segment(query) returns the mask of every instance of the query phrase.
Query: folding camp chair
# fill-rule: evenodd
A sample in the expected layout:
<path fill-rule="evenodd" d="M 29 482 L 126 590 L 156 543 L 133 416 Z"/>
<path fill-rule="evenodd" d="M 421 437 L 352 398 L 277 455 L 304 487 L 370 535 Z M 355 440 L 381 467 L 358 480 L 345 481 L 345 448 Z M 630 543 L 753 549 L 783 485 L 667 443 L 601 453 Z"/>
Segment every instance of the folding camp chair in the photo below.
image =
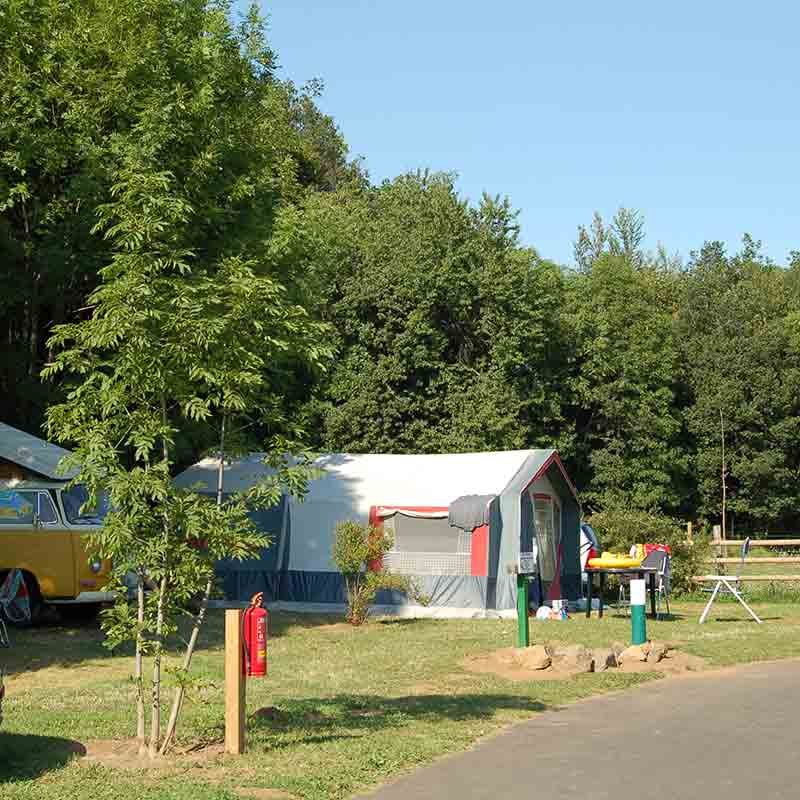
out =
<path fill-rule="evenodd" d="M 706 592 L 711 592 L 711 596 L 698 622 L 702 625 L 706 620 L 713 604 L 718 595 L 733 595 L 759 625 L 762 621 L 746 602 L 739 588 L 743 566 L 751 548 L 751 540 L 748 536 L 743 543 L 740 552 L 740 559 L 735 576 L 719 575 L 707 576 L 708 580 L 712 580 L 716 582 L 713 588 L 703 587 L 701 591 Z"/>
<path fill-rule="evenodd" d="M 653 550 L 642 560 L 642 566 L 648 568 L 657 568 L 655 577 L 656 583 L 656 615 L 659 620 L 662 615 L 662 606 L 665 606 L 667 615 L 671 613 L 669 603 L 669 595 L 671 586 L 670 557 L 669 553 L 664 550 Z M 630 577 L 620 576 L 618 601 L 616 606 L 617 610 L 626 608 L 629 610 L 630 602 L 626 597 L 626 587 L 630 587 Z"/>
<path fill-rule="evenodd" d="M 669 597 L 671 586 L 670 554 L 664 550 L 652 550 L 645 558 L 642 563 L 642 566 L 658 569 L 655 576 L 656 584 L 656 606 L 657 610 L 656 615 L 659 620 L 662 615 L 662 606 L 665 606 L 667 615 L 671 614 L 669 602 Z"/>

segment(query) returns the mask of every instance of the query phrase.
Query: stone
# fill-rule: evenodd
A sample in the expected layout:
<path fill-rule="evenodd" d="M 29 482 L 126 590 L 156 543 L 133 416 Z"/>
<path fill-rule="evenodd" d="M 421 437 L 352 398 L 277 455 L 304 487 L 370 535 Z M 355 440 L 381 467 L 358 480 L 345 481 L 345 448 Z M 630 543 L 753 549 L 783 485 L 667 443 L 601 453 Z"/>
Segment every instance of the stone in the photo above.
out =
<path fill-rule="evenodd" d="M 547 649 L 542 645 L 535 645 L 525 648 L 517 648 L 514 653 L 514 660 L 520 667 L 531 670 L 543 670 L 550 667 L 552 660 L 551 656 Z"/>
<path fill-rule="evenodd" d="M 592 651 L 581 644 L 561 648 L 555 651 L 553 658 L 554 665 L 563 670 L 576 673 L 593 672 L 595 664 Z"/>
<path fill-rule="evenodd" d="M 670 647 L 664 643 L 658 643 L 654 642 L 647 656 L 647 663 L 657 663 L 667 656 Z"/>
<path fill-rule="evenodd" d="M 613 649 L 601 649 L 603 648 L 593 650 L 594 666 L 594 672 L 600 672 L 605 671 L 608 669 L 617 667 L 617 655 Z"/>
<path fill-rule="evenodd" d="M 623 650 L 618 656 L 618 663 L 621 664 L 628 662 L 643 662 L 647 661 L 648 655 L 650 648 L 645 648 L 645 645 L 632 645 Z"/>

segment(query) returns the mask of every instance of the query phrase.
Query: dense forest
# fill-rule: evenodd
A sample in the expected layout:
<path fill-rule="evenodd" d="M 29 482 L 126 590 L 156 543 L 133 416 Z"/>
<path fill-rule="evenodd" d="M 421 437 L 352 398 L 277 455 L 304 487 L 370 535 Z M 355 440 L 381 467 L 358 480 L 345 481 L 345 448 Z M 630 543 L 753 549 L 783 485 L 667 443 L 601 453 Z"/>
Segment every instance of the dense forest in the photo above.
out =
<path fill-rule="evenodd" d="M 359 452 L 432 452 L 556 446 L 561 451 L 589 509 L 629 508 L 715 522 L 720 520 L 724 441 L 729 528 L 781 531 L 797 525 L 800 500 L 800 253 L 789 254 L 785 264 L 772 263 L 747 233 L 734 254 L 712 237 L 681 257 L 646 250 L 644 219 L 624 206 L 610 219 L 577 220 L 573 264 L 557 264 L 522 242 L 515 210 L 498 186 L 474 204 L 459 195 L 455 175 L 424 170 L 375 184 L 360 161 L 351 159 L 337 123 L 318 109 L 316 82 L 301 88 L 279 77 L 268 42 L 253 39 L 253 75 L 241 80 L 224 52 L 209 53 L 208 27 L 229 25 L 230 7 L 201 0 L 87 3 L 80 0 L 14 0 L 0 16 L 0 277 L 0 421 L 40 434 L 45 409 L 64 395 L 62 382 L 42 380 L 52 326 L 90 315 L 87 298 L 106 276 L 117 244 L 100 218 L 116 195 L 125 156 L 143 129 L 169 131 L 158 143 L 187 197 L 204 197 L 187 257 L 199 259 L 228 245 L 216 232 L 237 227 L 237 241 L 262 253 L 261 264 L 320 322 L 337 355 L 323 371 L 288 358 L 274 367 L 271 419 L 254 419 L 247 433 L 251 446 L 283 424 L 313 449 Z M 235 168 L 240 160 L 259 165 L 235 183 L 216 187 L 212 164 L 221 151 Z M 186 464 L 217 439 L 200 421 L 191 440 L 180 443 Z M 201 107 L 213 134 L 198 138 L 186 122 Z M 264 30 L 252 14 L 248 36 Z M 215 114 L 202 104 L 214 92 Z"/>

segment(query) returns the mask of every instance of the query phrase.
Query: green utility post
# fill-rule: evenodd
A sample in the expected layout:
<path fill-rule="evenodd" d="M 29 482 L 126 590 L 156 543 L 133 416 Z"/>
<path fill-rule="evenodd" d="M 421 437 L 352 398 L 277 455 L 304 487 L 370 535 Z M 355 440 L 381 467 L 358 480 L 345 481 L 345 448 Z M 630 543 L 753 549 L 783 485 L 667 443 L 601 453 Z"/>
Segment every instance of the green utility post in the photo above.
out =
<path fill-rule="evenodd" d="M 517 574 L 517 606 L 518 628 L 518 647 L 523 648 L 529 646 L 529 621 L 528 617 L 529 597 L 529 583 L 528 576 L 524 574 Z"/>
<path fill-rule="evenodd" d="M 630 603 L 632 630 L 632 635 L 631 640 L 633 645 L 639 645 L 643 644 L 647 641 L 646 624 L 646 596 L 645 581 L 641 579 L 630 580 Z"/>

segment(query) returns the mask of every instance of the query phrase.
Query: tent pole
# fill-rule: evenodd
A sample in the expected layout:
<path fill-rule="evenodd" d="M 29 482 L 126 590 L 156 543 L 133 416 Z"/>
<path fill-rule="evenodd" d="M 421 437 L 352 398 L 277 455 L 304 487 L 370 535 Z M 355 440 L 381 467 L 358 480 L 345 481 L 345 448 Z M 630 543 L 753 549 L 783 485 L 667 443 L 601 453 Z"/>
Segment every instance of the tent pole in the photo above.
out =
<path fill-rule="evenodd" d="M 529 583 L 528 576 L 523 574 L 517 574 L 517 595 L 518 647 L 528 647 L 529 643 L 529 621 L 528 616 L 529 594 Z"/>

